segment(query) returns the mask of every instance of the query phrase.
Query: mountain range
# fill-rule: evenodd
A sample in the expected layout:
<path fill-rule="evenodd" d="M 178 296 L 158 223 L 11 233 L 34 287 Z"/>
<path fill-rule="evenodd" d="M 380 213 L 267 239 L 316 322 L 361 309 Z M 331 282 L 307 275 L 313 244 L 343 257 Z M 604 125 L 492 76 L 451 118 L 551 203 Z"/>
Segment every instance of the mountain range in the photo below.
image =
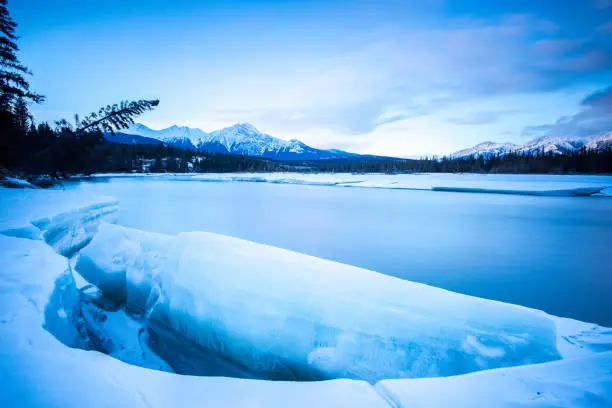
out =
<path fill-rule="evenodd" d="M 261 132 L 249 123 L 241 123 L 208 133 L 196 128 L 175 125 L 161 130 L 154 130 L 142 124 L 136 123 L 126 130 L 113 136 L 107 136 L 107 140 L 128 144 L 151 144 L 162 143 L 173 147 L 203 151 L 210 153 L 240 155 L 290 161 L 307 160 L 348 160 L 353 161 L 390 159 L 388 157 L 357 154 L 335 149 L 319 149 L 311 147 L 296 139 L 287 141 Z M 458 151 L 448 156 L 449 158 L 486 157 L 515 153 L 531 155 L 543 153 L 564 154 L 575 152 L 583 148 L 600 151 L 612 148 L 612 131 L 597 137 L 542 137 L 534 139 L 524 144 L 483 142 L 472 147 Z"/>
<path fill-rule="evenodd" d="M 472 147 L 455 152 L 448 157 L 452 158 L 483 157 L 487 158 L 496 155 L 502 155 L 510 153 L 514 153 L 526 155 L 545 154 L 551 153 L 557 155 L 573 153 L 585 148 L 589 150 L 595 150 L 600 151 L 612 149 L 612 131 L 596 137 L 544 137 L 536 138 L 522 145 L 511 143 L 505 143 L 483 142 Z"/>
<path fill-rule="evenodd" d="M 313 148 L 296 139 L 288 140 L 283 140 L 261 132 L 252 125 L 247 123 L 242 123 L 208 133 L 196 128 L 175 125 L 161 130 L 154 130 L 142 124 L 135 124 L 123 132 L 118 134 L 115 140 L 112 135 L 107 138 L 110 140 L 130 144 L 149 144 L 158 141 L 173 147 L 194 149 L 211 153 L 241 155 L 281 160 L 312 160 L 345 159 L 361 157 L 366 158 L 375 158 L 379 156 L 364 156 L 335 149 L 326 150 Z"/>

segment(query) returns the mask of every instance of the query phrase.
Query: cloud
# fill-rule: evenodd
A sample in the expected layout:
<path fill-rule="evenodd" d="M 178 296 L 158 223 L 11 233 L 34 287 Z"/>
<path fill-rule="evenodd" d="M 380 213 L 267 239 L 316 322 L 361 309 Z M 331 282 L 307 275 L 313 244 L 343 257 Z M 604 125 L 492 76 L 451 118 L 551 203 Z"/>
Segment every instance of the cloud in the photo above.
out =
<path fill-rule="evenodd" d="M 545 125 L 538 125 L 528 126 L 524 128 L 521 135 L 525 137 L 531 137 L 529 138 L 539 137 L 541 136 L 552 129 L 555 125 L 547 124 Z"/>
<path fill-rule="evenodd" d="M 612 34 L 612 20 L 601 25 L 597 28 L 598 31 L 605 34 Z"/>
<path fill-rule="evenodd" d="M 389 111 L 391 112 L 386 112 L 382 114 L 377 118 L 375 122 L 377 126 L 392 123 L 406 119 L 410 117 L 411 115 L 407 113 L 400 112 L 394 111 Z"/>
<path fill-rule="evenodd" d="M 384 126 L 427 115 L 437 116 L 439 121 L 462 126 L 492 124 L 500 120 L 500 109 L 528 111 L 523 102 L 488 109 L 486 101 L 514 95 L 530 98 L 537 93 L 546 93 L 591 82 L 592 76 L 612 71 L 611 46 L 593 37 L 594 26 L 581 30 L 566 30 L 567 22 L 558 22 L 523 13 L 483 17 L 465 16 L 445 17 L 439 21 L 425 21 L 421 24 L 407 24 L 401 21 L 371 24 L 363 29 L 330 33 L 329 44 L 307 44 L 314 49 L 310 54 L 288 39 L 280 51 L 259 47 L 254 55 L 244 55 L 244 50 L 227 47 L 229 54 L 208 55 L 204 64 L 194 57 L 162 60 L 180 67 L 184 75 L 168 76 L 167 94 L 160 94 L 165 106 L 181 106 L 171 113 L 172 121 L 210 129 L 247 121 L 278 136 L 295 135 L 300 137 L 322 129 L 354 139 Z M 150 81 L 139 81 L 143 89 L 151 88 Z M 549 120 L 533 117 L 534 123 Z M 180 78 L 189 78 L 188 83 L 178 82 Z M 420 128 L 423 137 L 430 137 Z"/>
<path fill-rule="evenodd" d="M 459 125 L 482 125 L 495 123 L 499 120 L 501 116 L 514 113 L 516 112 L 513 110 L 506 110 L 504 111 L 486 111 L 476 112 L 466 116 L 451 118 L 446 119 L 446 122 Z"/>
<path fill-rule="evenodd" d="M 536 53 L 555 54 L 563 54 L 574 50 L 584 44 L 587 40 L 579 38 L 575 39 L 558 38 L 546 39 L 538 40 L 533 44 L 533 48 Z"/>
<path fill-rule="evenodd" d="M 523 136 L 534 137 L 595 137 L 607 132 L 612 131 L 612 86 L 598 90 L 585 97 L 580 104 L 581 110 L 577 113 L 570 116 L 564 116 L 558 119 L 556 123 L 533 126 L 526 127 L 523 131 Z"/>
<path fill-rule="evenodd" d="M 487 19 L 455 19 L 443 27 L 431 28 L 389 26 L 371 33 L 365 33 L 359 47 L 318 63 L 315 67 L 298 75 L 291 82 L 277 85 L 282 96 L 271 102 L 273 106 L 260 116 L 286 125 L 288 130 L 316 128 L 327 128 L 335 132 L 357 135 L 373 131 L 376 127 L 417 115 L 430 114 L 454 104 L 468 104 L 472 101 L 507 95 L 554 91 L 586 82 L 593 76 L 612 73 L 612 45 L 592 37 L 592 33 L 572 33 L 574 37 L 567 35 L 562 27 L 551 21 L 527 14 L 516 14 Z M 471 118 L 452 119 L 455 123 L 470 124 L 490 123 L 495 120 L 495 113 L 490 112 Z M 386 112 L 389 106 L 393 107 L 393 113 Z M 267 90 L 268 98 L 275 98 Z"/>
<path fill-rule="evenodd" d="M 595 8 L 599 10 L 606 9 L 612 7 L 612 0 L 594 0 L 594 4 Z"/>
<path fill-rule="evenodd" d="M 612 113 L 612 86 L 598 90 L 589 95 L 582 100 L 581 105 L 589 109 L 598 109 L 602 108 L 607 111 L 608 114 Z"/>
<path fill-rule="evenodd" d="M 339 32 L 352 40 L 336 38 L 324 46 L 310 44 L 315 51 L 311 55 L 288 42 L 281 53 L 260 48 L 261 55 L 245 59 L 241 49 L 229 59 L 221 53 L 217 56 L 209 56 L 207 65 L 192 64 L 191 60 L 171 62 L 187 72 L 186 77 L 200 79 L 189 82 L 189 87 L 171 86 L 175 100 L 168 99 L 167 105 L 183 106 L 177 114 L 194 120 L 188 124 L 210 130 L 238 122 L 249 121 L 262 130 L 283 138 L 296 137 L 320 147 L 335 147 L 364 152 L 391 153 L 400 147 L 408 152 L 446 150 L 449 145 L 455 150 L 493 137 L 510 128 L 518 136 L 524 123 L 546 123 L 568 108 L 564 106 L 550 113 L 558 104 L 555 100 L 545 106 L 528 106 L 537 95 L 554 93 L 572 87 L 582 89 L 585 84 L 603 83 L 597 76 L 612 73 L 612 44 L 602 40 L 609 37 L 596 29 L 596 24 L 586 28 L 569 21 L 552 21 L 529 14 L 508 14 L 486 17 L 462 16 L 418 24 L 409 24 L 393 21 L 385 25 L 371 25 L 350 33 Z M 521 111 L 524 117 L 514 116 L 507 118 L 511 111 Z M 530 130 L 535 134 L 541 134 L 550 128 Z M 329 47 L 334 51 L 320 54 L 319 49 Z M 187 122 L 180 117 L 173 117 L 172 121 Z M 529 114 L 548 110 L 546 115 Z M 503 99 L 507 104 L 493 103 Z"/>

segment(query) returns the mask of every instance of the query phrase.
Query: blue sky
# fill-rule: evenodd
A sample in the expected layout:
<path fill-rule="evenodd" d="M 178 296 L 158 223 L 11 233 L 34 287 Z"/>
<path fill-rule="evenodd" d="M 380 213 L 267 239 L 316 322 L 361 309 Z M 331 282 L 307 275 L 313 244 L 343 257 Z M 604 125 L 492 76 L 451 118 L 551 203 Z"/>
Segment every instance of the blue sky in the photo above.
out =
<path fill-rule="evenodd" d="M 43 105 L 33 107 L 37 120 L 52 120 L 96 110 L 99 106 L 125 99 L 160 98 L 160 107 L 142 117 L 142 122 L 156 129 L 176 124 L 198 127 L 208 131 L 239 122 L 249 122 L 263 131 L 284 139 L 297 138 L 316 147 L 334 147 L 356 152 L 404 156 L 449 153 L 485 140 L 521 143 L 541 135 L 588 135 L 611 130 L 612 60 L 612 0 L 538 0 L 492 1 L 488 0 L 268 1 L 123 0 L 89 1 L 9 0 L 9 9 L 19 26 L 21 58 L 33 71 L 32 87 L 48 97 Z"/>

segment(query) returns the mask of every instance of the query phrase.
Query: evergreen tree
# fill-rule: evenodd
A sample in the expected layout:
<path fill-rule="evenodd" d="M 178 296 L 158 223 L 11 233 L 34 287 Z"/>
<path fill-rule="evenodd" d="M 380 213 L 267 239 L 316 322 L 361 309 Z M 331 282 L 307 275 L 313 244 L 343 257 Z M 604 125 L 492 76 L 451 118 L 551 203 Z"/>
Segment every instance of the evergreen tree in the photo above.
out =
<path fill-rule="evenodd" d="M 25 134 L 27 132 L 32 124 L 32 117 L 28 109 L 28 107 L 24 97 L 19 96 L 15 100 L 13 108 L 14 121 L 18 128 L 22 130 Z"/>
<path fill-rule="evenodd" d="M 154 162 L 152 166 L 150 167 L 149 171 L 155 173 L 160 173 L 164 172 L 164 165 L 161 156 L 157 156 L 159 157 L 156 157 Z"/>
<path fill-rule="evenodd" d="M 43 101 L 44 97 L 31 91 L 30 86 L 24 75 L 31 75 L 27 67 L 20 63 L 16 53 L 19 49 L 17 43 L 18 38 L 15 33 L 17 25 L 10 16 L 7 5 L 7 0 L 0 0 L 0 110 L 9 111 L 12 106 L 18 98 L 20 98 L 38 103 Z"/>

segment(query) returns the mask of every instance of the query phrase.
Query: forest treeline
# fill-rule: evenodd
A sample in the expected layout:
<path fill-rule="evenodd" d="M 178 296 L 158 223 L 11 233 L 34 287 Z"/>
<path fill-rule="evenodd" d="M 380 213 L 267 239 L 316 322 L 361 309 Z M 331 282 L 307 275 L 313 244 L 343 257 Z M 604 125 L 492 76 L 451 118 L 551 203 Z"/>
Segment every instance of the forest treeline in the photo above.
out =
<path fill-rule="evenodd" d="M 105 140 L 87 152 L 86 156 L 80 157 L 71 171 L 72 173 L 89 174 L 105 172 L 142 172 L 161 173 L 168 172 L 172 173 L 205 172 L 256 172 L 289 171 L 295 170 L 294 166 L 267 160 L 245 156 L 233 155 L 215 155 L 161 145 L 123 144 Z M 112 140 L 112 136 L 107 137 Z"/>
<path fill-rule="evenodd" d="M 80 156 L 71 172 L 80 173 L 113 172 L 179 172 L 268 172 L 273 171 L 318 172 L 383 173 L 456 173 L 547 173 L 562 174 L 585 173 L 612 173 L 612 150 L 602 152 L 583 150 L 565 155 L 541 154 L 536 155 L 516 154 L 507 154 L 502 156 L 461 158 L 387 159 L 378 159 L 370 158 L 366 161 L 359 161 L 359 158 L 297 162 L 293 161 L 280 162 L 252 157 L 232 155 L 211 155 L 201 152 L 170 147 L 163 145 L 131 145 L 112 142 L 112 136 L 108 136 L 108 140 L 98 145 L 86 156 Z"/>
<path fill-rule="evenodd" d="M 448 158 L 428 158 L 412 160 L 387 160 L 363 162 L 343 162 L 327 163 L 323 162 L 315 163 L 314 166 L 317 170 L 325 172 L 349 172 L 358 173 L 362 172 L 393 173 L 411 172 L 426 173 L 498 173 L 513 174 L 549 173 L 556 174 L 591 173 L 612 173 L 612 150 L 598 151 L 584 149 L 562 155 L 546 154 L 525 154 L 511 153 L 486 157 Z"/>

